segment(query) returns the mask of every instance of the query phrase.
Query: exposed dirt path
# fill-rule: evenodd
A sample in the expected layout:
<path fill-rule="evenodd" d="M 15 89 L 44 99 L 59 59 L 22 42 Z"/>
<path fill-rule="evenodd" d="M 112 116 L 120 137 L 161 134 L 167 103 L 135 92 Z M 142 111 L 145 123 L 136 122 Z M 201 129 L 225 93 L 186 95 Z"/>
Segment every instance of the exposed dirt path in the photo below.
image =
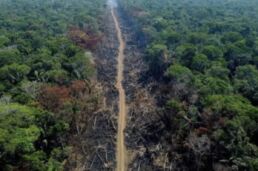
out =
<path fill-rule="evenodd" d="M 112 9 L 111 8 L 112 16 L 114 21 L 118 39 L 119 43 L 119 46 L 117 60 L 118 64 L 117 65 L 117 80 L 116 87 L 119 93 L 118 108 L 119 106 L 118 123 L 117 144 L 117 153 L 116 151 L 117 166 L 116 170 L 119 171 L 126 171 L 126 150 L 125 143 L 124 130 L 126 126 L 126 97 L 122 82 L 123 82 L 124 62 L 124 58 L 125 42 L 123 39 L 122 35 L 122 31 L 121 31 L 119 22 L 113 8 Z"/>

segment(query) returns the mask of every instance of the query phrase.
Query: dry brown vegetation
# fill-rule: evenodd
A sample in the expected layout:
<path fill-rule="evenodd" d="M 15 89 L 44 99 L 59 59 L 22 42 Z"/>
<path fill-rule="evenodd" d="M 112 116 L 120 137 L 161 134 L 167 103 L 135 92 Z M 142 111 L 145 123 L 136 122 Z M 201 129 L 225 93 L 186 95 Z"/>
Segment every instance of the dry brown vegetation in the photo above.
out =
<path fill-rule="evenodd" d="M 92 33 L 91 31 L 84 29 L 86 30 L 81 29 L 77 27 L 70 27 L 68 34 L 69 38 L 78 45 L 84 48 L 93 50 L 94 49 L 96 48 L 98 43 L 101 41 L 103 36 L 101 35 L 97 35 L 96 33 Z"/>

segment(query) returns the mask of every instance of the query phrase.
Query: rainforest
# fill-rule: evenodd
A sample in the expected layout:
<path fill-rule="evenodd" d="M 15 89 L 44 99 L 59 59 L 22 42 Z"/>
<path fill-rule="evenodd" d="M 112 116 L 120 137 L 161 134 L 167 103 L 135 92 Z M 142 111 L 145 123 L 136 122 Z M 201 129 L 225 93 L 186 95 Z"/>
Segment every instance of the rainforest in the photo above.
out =
<path fill-rule="evenodd" d="M 258 166 L 258 0 L 101 0 L 0 0 L 0 171 L 212 171 L 258 171 Z"/>

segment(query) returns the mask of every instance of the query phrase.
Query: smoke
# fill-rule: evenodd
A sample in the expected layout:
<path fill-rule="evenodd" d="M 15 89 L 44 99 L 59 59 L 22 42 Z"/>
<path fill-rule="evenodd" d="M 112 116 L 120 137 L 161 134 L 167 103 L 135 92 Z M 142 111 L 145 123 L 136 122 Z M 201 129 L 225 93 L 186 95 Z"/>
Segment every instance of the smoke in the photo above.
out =
<path fill-rule="evenodd" d="M 108 0 L 108 5 L 113 8 L 116 7 L 117 7 L 117 4 L 116 0 Z"/>

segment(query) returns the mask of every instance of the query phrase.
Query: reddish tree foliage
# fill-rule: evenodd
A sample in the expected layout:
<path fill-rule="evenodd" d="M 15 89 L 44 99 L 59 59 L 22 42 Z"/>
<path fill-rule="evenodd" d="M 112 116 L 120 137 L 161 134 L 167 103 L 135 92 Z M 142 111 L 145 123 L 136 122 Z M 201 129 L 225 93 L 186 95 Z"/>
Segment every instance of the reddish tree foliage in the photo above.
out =
<path fill-rule="evenodd" d="M 75 80 L 77 81 L 73 81 L 69 86 L 59 86 L 55 85 L 55 86 L 46 85 L 42 87 L 40 93 L 38 97 L 38 100 L 41 106 L 45 107 L 44 108 L 53 112 L 58 112 L 63 106 L 65 102 L 72 101 L 74 102 L 82 99 L 90 93 L 89 88 L 89 87 L 85 81 L 81 80 Z"/>
<path fill-rule="evenodd" d="M 69 94 L 73 97 L 77 98 L 83 96 L 87 90 L 87 87 L 85 81 L 79 80 L 75 80 L 77 81 L 73 81 L 70 87 L 70 93 L 72 94 Z"/>
<path fill-rule="evenodd" d="M 209 129 L 204 127 L 200 127 L 196 129 L 195 130 L 198 136 L 209 133 Z"/>
<path fill-rule="evenodd" d="M 70 89 L 66 87 L 62 86 L 43 86 L 40 92 L 40 96 L 38 97 L 39 103 L 46 109 L 55 112 L 57 111 L 63 106 L 64 102 L 68 101 L 71 99 L 70 96 Z"/>
<path fill-rule="evenodd" d="M 76 27 L 71 27 L 69 30 L 68 35 L 70 39 L 78 45 L 84 48 L 93 50 L 93 48 L 94 50 L 96 46 L 101 40 L 102 38 L 103 37 L 92 33 L 89 31 L 84 31 Z"/>

